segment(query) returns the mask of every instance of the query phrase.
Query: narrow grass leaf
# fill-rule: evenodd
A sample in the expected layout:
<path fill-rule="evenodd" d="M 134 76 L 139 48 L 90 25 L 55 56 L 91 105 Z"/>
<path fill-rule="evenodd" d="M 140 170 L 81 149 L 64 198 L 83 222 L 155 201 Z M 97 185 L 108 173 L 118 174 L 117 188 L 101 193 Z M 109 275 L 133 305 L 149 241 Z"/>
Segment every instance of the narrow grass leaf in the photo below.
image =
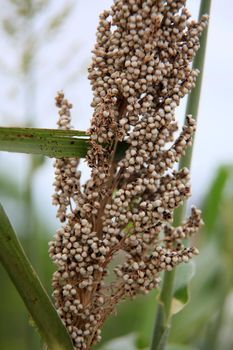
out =
<path fill-rule="evenodd" d="M 3 208 L 0 203 L 0 260 L 18 291 L 33 319 L 42 337 L 47 344 L 50 350 L 72 350 L 73 348 L 71 341 L 63 324 L 49 298 L 36 273 L 27 258 L 20 243 L 17 238 L 13 228 Z"/>
<path fill-rule="evenodd" d="M 226 184 L 230 177 L 232 173 L 232 168 L 225 166 L 221 166 L 218 170 L 205 198 L 204 199 L 202 210 L 204 222 L 205 222 L 205 232 L 209 235 L 214 233 L 214 229 L 216 221 L 218 216 L 217 214 L 219 210 L 219 206 L 223 198 Z"/>

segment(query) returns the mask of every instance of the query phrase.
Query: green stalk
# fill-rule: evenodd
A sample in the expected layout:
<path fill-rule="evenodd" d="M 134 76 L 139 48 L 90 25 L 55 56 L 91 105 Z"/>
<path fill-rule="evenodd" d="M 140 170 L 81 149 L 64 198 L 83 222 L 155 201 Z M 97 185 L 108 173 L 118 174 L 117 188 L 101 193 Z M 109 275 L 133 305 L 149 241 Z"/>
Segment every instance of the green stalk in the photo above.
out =
<path fill-rule="evenodd" d="M 194 59 L 193 64 L 193 68 L 198 69 L 200 73 L 199 74 L 196 81 L 195 87 L 189 95 L 187 103 L 186 115 L 191 114 L 193 118 L 197 121 L 199 105 L 201 93 L 201 88 L 202 84 L 204 67 L 206 48 L 208 32 L 208 26 L 203 32 L 200 39 L 200 47 Z M 185 155 L 181 158 L 180 163 L 180 168 L 186 167 L 190 167 L 192 158 L 193 146 L 187 149 Z M 201 2 L 199 14 L 199 20 L 202 15 L 206 14 L 210 15 L 211 0 L 202 0 Z M 194 141 L 193 144 L 194 146 Z"/>
<path fill-rule="evenodd" d="M 35 271 L 28 260 L 22 247 L 16 236 L 13 228 L 3 208 L 0 203 L 0 260 L 18 291 L 33 319 L 42 337 L 46 343 L 49 350 L 72 350 L 73 348 L 70 338 L 62 322 L 48 296 Z"/>
<path fill-rule="evenodd" d="M 155 323 L 151 346 L 151 350 L 164 350 L 166 346 L 171 320 L 171 307 L 173 296 L 173 289 L 175 278 L 175 268 L 173 271 L 164 273 L 164 277 L 161 292 L 159 298 Z M 186 111 L 186 115 L 191 114 L 196 121 L 197 119 L 203 74 L 206 48 L 208 31 L 208 26 L 201 35 L 200 42 L 200 48 L 197 53 L 193 62 L 193 68 L 198 69 L 200 72 L 197 79 L 195 88 L 193 89 L 188 98 Z M 190 168 L 194 142 L 191 147 L 186 150 L 186 154 L 182 157 L 179 163 L 179 167 L 180 169 L 185 167 Z M 184 218 L 185 204 L 176 210 L 174 217 L 174 225 L 177 226 L 181 224 Z M 199 20 L 202 15 L 210 13 L 211 0 L 202 0 L 201 2 L 199 14 Z"/>

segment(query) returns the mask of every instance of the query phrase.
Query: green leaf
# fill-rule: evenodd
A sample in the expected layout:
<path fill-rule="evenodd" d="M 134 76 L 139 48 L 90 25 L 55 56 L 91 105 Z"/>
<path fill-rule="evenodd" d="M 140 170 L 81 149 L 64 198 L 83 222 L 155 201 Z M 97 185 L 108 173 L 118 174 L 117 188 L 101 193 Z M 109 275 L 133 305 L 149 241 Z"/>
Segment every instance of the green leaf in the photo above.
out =
<path fill-rule="evenodd" d="M 176 270 L 176 277 L 174 287 L 174 295 L 172 303 L 172 311 L 171 309 L 172 314 L 175 314 L 182 310 L 185 305 L 189 302 L 190 295 L 189 290 L 189 283 L 195 274 L 195 265 L 193 261 L 188 262 L 190 263 L 179 265 Z"/>
<path fill-rule="evenodd" d="M 10 128 L 0 127 L 0 151 L 14 152 L 18 153 L 35 154 L 58 158 L 71 158 L 69 157 L 85 158 L 89 145 L 89 137 L 85 131 L 71 130 L 42 129 L 32 128 Z M 128 146 L 126 142 L 122 142 L 118 144 L 115 160 L 119 160 L 123 157 Z"/>
<path fill-rule="evenodd" d="M 210 330 L 212 326 L 211 322 L 216 319 L 216 315 L 224 305 L 226 296 L 231 292 L 232 280 L 232 269 L 228 269 L 232 264 L 233 248 L 232 233 L 232 214 L 233 210 L 232 189 L 232 167 L 222 166 L 216 172 L 207 195 L 204 200 L 203 209 L 203 217 L 206 224 L 203 228 L 200 238 L 206 235 L 208 238 L 200 241 L 200 255 L 195 259 L 197 272 L 191 282 L 192 300 L 181 312 L 173 317 L 173 326 L 171 331 L 170 338 L 173 342 L 187 342 L 198 337 L 199 343 L 203 335 L 203 331 L 206 329 Z M 211 333 L 211 341 L 214 341 L 214 337 L 217 338 L 217 332 L 216 330 Z M 212 227 L 210 232 L 208 224 Z M 218 331 L 221 332 L 221 327 Z M 208 347 L 201 347 L 205 349 Z"/>
<path fill-rule="evenodd" d="M 61 158 L 62 157 L 78 157 L 82 158 L 86 155 L 88 148 L 87 136 L 85 132 L 81 131 L 65 130 L 42 129 L 24 128 L 0 128 L 0 151 L 14 152 L 32 154 L 39 154 L 51 157 Z"/>
<path fill-rule="evenodd" d="M 20 243 L 17 238 L 12 226 L 2 206 L 0 204 L 0 260 L 15 286 L 29 311 L 42 337 L 47 344 L 50 350 L 72 350 L 73 348 L 70 338 L 63 324 L 50 300 L 35 271 L 28 260 Z"/>
<path fill-rule="evenodd" d="M 173 324 L 169 339 L 175 343 L 180 343 L 189 342 L 190 339 L 201 338 L 204 329 L 209 321 L 216 313 L 223 301 L 223 296 L 225 293 L 228 283 L 228 277 L 224 268 L 218 246 L 215 241 L 208 242 L 208 243 L 200 249 L 200 255 L 195 259 L 196 263 L 196 273 L 191 282 L 191 302 L 186 305 L 179 313 L 173 316 Z"/>
<path fill-rule="evenodd" d="M 202 209 L 203 217 L 205 224 L 205 231 L 209 234 L 213 233 L 215 224 L 218 217 L 219 206 L 221 202 L 224 195 L 224 191 L 226 184 L 232 173 L 232 167 L 225 166 L 221 166 L 218 170 L 205 198 L 204 201 Z"/>

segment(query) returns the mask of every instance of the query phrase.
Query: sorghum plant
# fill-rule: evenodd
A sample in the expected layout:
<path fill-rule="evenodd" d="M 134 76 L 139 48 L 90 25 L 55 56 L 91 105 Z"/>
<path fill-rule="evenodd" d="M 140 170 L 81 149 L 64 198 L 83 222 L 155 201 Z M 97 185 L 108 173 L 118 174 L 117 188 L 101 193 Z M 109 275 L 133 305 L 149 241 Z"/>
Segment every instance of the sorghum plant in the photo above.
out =
<path fill-rule="evenodd" d="M 190 15 L 185 6 L 185 0 L 174 1 L 152 0 L 115 0 L 111 10 L 101 13 L 97 34 L 97 42 L 93 51 L 93 59 L 88 72 L 94 95 L 92 105 L 94 111 L 89 131 L 90 139 L 90 146 L 86 160 L 91 170 L 91 176 L 84 186 L 80 185 L 81 172 L 77 169 L 80 159 L 72 158 L 55 160 L 55 191 L 53 201 L 58 207 L 57 215 L 62 224 L 50 245 L 49 252 L 58 269 L 53 276 L 53 294 L 56 307 L 72 338 L 74 349 L 90 349 L 93 344 L 100 340 L 100 330 L 107 317 L 111 314 L 119 302 L 140 293 L 147 293 L 160 284 L 160 271 L 169 271 L 182 262 L 187 262 L 198 252 L 196 248 L 184 246 L 182 240 L 188 238 L 197 231 L 202 223 L 199 210 L 193 207 L 189 218 L 179 227 L 173 227 L 172 223 L 174 210 L 190 196 L 189 172 L 187 168 L 176 170 L 176 164 L 192 141 L 192 136 L 195 130 L 195 120 L 188 114 L 184 127 L 177 138 L 173 135 L 179 130 L 175 117 L 175 110 L 184 96 L 189 93 L 194 86 L 198 72 L 191 68 L 191 63 L 199 47 L 199 37 L 207 23 L 207 16 L 203 16 L 199 23 L 189 19 Z M 56 103 L 59 108 L 58 128 L 63 129 L 70 129 L 70 110 L 72 106 L 65 98 L 63 92 L 59 92 L 56 98 Z M 114 268 L 115 275 L 107 279 L 109 264 L 114 262 L 119 254 L 122 263 Z M 122 158 L 117 160 L 116 151 L 121 142 L 127 143 L 128 147 Z"/>

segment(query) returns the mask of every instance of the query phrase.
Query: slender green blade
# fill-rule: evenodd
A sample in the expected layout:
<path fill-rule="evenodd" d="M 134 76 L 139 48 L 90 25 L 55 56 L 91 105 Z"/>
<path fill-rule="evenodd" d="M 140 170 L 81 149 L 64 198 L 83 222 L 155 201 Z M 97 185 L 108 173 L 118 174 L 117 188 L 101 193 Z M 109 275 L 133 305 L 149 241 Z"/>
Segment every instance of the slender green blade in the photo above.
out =
<path fill-rule="evenodd" d="M 204 197 L 204 202 L 202 208 L 203 216 L 205 224 L 205 230 L 206 234 L 211 235 L 215 232 L 214 228 L 218 217 L 218 213 L 220 205 L 224 196 L 224 191 L 227 183 L 232 173 L 232 167 L 228 166 L 221 166 L 218 170 L 205 198 Z"/>
<path fill-rule="evenodd" d="M 12 127 L 0 127 L 0 137 L 2 137 L 6 136 L 10 134 L 21 138 L 39 137 L 43 138 L 52 137 L 68 137 L 72 136 L 81 137 L 88 137 L 87 133 L 85 131 L 75 130 L 68 130 L 54 129 L 36 128 L 32 128 Z"/>
<path fill-rule="evenodd" d="M 69 157 L 85 158 L 89 147 L 89 137 L 85 131 L 71 130 L 42 129 L 32 128 L 10 128 L 0 127 L 0 151 L 42 155 L 49 157 L 60 158 L 71 158 Z M 119 142 L 115 158 L 118 162 L 123 156 L 128 146 L 126 142 Z"/>
<path fill-rule="evenodd" d="M 3 208 L 0 203 L 0 260 L 18 291 L 33 319 L 42 337 L 50 350 L 72 350 L 73 348 L 70 338 L 63 324 L 56 311 L 38 277 L 35 271 L 28 260 L 20 243 L 17 238 L 13 228 Z"/>
<path fill-rule="evenodd" d="M 72 130 L 35 129 L 30 128 L 0 128 L 0 151 L 34 154 L 41 154 L 50 157 L 60 158 L 65 157 L 77 157 L 82 158 L 86 155 L 88 148 L 88 139 L 86 133 L 82 131 Z"/>

